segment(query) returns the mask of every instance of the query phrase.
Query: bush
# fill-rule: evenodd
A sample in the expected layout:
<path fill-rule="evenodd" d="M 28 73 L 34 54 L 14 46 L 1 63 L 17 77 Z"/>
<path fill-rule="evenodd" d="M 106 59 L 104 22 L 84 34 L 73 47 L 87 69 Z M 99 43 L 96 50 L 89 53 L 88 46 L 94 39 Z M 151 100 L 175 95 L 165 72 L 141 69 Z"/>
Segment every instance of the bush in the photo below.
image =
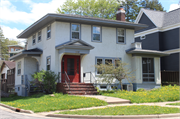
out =
<path fill-rule="evenodd" d="M 56 82 L 58 79 L 58 75 L 54 73 L 56 72 L 50 71 L 46 71 L 42 70 L 39 72 L 37 72 L 32 75 L 33 79 L 33 81 L 31 83 L 37 87 L 36 90 L 39 89 L 46 93 L 46 94 L 50 94 L 56 91 Z"/>
<path fill-rule="evenodd" d="M 143 88 L 140 88 L 136 91 L 139 92 L 147 91 Z"/>

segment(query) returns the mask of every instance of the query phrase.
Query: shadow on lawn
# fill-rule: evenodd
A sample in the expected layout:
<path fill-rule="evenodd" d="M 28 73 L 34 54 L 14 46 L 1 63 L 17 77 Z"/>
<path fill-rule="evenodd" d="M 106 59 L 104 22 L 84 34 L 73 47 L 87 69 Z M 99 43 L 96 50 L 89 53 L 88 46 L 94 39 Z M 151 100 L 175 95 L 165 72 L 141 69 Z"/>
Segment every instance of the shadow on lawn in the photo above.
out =
<path fill-rule="evenodd" d="M 2 97 L 1 100 L 3 102 L 13 101 L 21 99 L 28 99 L 35 98 L 39 98 L 45 95 L 48 95 L 43 93 L 42 93 L 39 93 L 26 97 L 19 96 L 15 95 L 11 95 L 8 97 Z"/>

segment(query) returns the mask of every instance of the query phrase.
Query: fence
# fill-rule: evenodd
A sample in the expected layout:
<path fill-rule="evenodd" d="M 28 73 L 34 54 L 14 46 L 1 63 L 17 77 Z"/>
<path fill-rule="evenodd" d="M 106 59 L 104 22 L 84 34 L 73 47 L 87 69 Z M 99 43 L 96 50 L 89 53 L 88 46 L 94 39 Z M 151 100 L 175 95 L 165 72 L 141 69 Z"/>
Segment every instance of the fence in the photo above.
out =
<path fill-rule="evenodd" d="M 175 85 L 173 84 L 179 85 L 180 81 L 179 80 L 179 72 L 167 71 L 161 71 L 161 79 L 162 85 L 171 85 L 169 84 Z"/>

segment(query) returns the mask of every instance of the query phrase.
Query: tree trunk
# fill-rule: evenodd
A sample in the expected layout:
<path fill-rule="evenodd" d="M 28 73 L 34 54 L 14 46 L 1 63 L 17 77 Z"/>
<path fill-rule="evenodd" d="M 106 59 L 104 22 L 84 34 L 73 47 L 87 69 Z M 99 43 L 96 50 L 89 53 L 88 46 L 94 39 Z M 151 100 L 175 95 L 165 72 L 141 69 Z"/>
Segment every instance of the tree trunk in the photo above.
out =
<path fill-rule="evenodd" d="M 121 86 L 121 90 L 123 91 L 122 79 L 120 82 Z"/>

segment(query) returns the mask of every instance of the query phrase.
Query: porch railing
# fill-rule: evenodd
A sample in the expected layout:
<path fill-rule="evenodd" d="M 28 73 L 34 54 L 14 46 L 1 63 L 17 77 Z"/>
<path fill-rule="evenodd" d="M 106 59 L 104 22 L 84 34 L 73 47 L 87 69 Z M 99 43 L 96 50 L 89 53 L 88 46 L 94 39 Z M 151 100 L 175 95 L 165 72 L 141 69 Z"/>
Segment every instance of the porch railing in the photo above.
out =
<path fill-rule="evenodd" d="M 84 77 L 86 77 L 86 74 L 91 74 L 89 75 L 90 77 L 89 76 L 90 81 L 89 79 L 90 83 L 94 83 L 96 85 L 97 84 L 97 80 L 93 74 L 91 73 L 93 72 L 85 72 L 83 78 L 83 83 L 84 81 Z M 93 79 L 95 80 L 92 80 Z M 86 79 L 86 81 L 87 81 L 87 80 Z"/>
<path fill-rule="evenodd" d="M 66 72 L 67 71 L 63 71 L 65 72 L 65 82 L 69 89 L 70 89 L 70 80 Z M 69 83 L 69 84 L 68 85 L 68 83 Z"/>

